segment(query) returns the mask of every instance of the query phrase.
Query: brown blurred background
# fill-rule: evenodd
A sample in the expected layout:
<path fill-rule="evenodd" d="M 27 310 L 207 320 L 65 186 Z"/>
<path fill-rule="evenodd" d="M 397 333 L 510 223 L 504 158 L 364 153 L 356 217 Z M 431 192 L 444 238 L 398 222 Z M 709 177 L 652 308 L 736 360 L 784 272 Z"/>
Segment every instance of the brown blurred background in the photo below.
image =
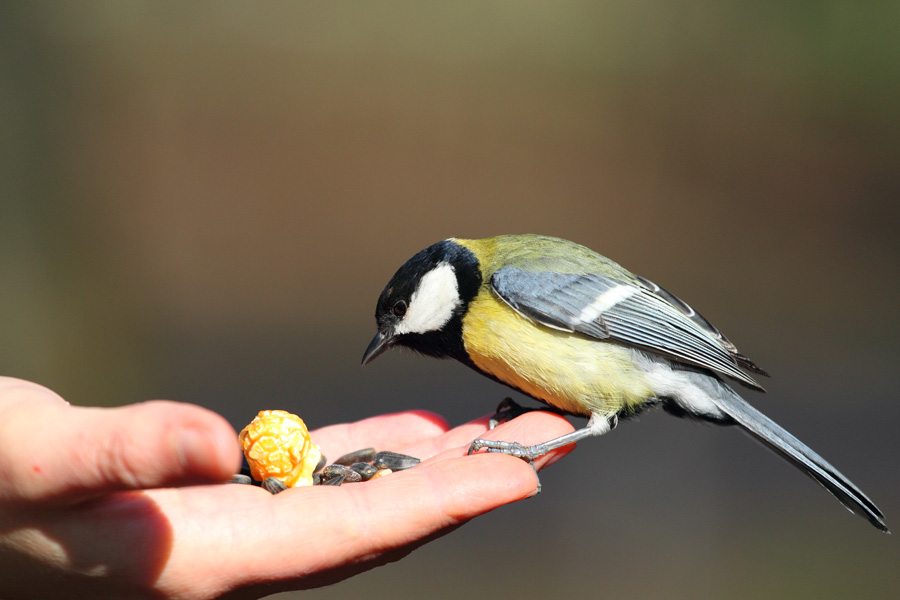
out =
<path fill-rule="evenodd" d="M 445 237 L 531 232 L 562 236 L 595 248 L 684 297 L 773 375 L 766 395 L 748 399 L 841 468 L 883 508 L 892 527 L 900 528 L 898 361 L 900 276 L 900 10 L 897 3 L 756 1 L 726 2 L 566 3 L 165 3 L 151 2 L 3 3 L 0 26 L 0 372 L 41 382 L 77 404 L 111 405 L 161 397 L 203 404 L 225 414 L 238 429 L 263 407 L 296 411 L 313 427 L 403 409 L 432 408 L 456 424 L 488 412 L 508 391 L 457 365 L 393 352 L 362 370 L 358 361 L 374 330 L 374 301 L 391 273 L 416 250 Z M 486 516 L 393 564 L 307 596 L 314 598 L 542 598 L 890 598 L 900 594 L 900 551 L 894 538 L 880 534 L 790 467 L 733 430 L 708 428 L 673 419 L 659 412 L 588 443 L 543 475 L 544 494 Z"/>

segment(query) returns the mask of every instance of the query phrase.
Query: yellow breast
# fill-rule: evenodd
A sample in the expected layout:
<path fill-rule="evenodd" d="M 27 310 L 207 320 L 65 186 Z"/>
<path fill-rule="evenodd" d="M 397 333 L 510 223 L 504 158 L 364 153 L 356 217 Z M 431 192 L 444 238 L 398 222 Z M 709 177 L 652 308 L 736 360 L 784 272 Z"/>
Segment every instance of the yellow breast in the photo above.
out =
<path fill-rule="evenodd" d="M 521 316 L 495 297 L 488 287 L 484 287 L 472 302 L 463 322 L 463 344 L 471 359 L 478 368 L 538 399 L 570 413 L 586 415 L 594 413 L 610 416 L 624 409 L 633 409 L 653 394 L 642 374 L 633 367 L 632 350 L 626 347 L 552 329 L 535 323 Z"/>

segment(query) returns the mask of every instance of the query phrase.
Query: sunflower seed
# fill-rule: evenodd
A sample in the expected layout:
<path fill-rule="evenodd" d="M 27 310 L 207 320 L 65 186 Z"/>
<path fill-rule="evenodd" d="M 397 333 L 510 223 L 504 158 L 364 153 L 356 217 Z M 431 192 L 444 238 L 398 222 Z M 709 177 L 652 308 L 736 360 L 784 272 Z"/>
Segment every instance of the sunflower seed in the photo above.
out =
<path fill-rule="evenodd" d="M 331 479 L 338 476 L 342 476 L 347 483 L 355 482 L 359 482 L 362 478 L 360 474 L 346 466 L 334 464 L 328 466 L 323 470 L 322 475 L 324 479 Z"/>
<path fill-rule="evenodd" d="M 262 483 L 262 487 L 268 491 L 273 494 L 277 494 L 288 489 L 287 485 L 281 481 L 273 477 L 267 477 Z"/>
<path fill-rule="evenodd" d="M 362 481 L 367 481 L 376 473 L 378 469 L 374 466 L 364 462 L 358 462 L 350 466 L 350 468 L 361 476 Z"/>
<path fill-rule="evenodd" d="M 333 462 L 337 465 L 349 466 L 355 463 L 362 462 L 371 462 L 375 456 L 375 448 L 367 448 L 359 450 L 344 455 Z"/>
<path fill-rule="evenodd" d="M 398 453 L 387 451 L 383 451 L 376 454 L 372 464 L 379 469 L 390 469 L 393 471 L 404 470 L 415 466 L 421 462 L 418 458 Z"/>
<path fill-rule="evenodd" d="M 344 479 L 344 475 L 339 475 L 329 479 L 323 479 L 320 485 L 335 486 L 339 486 L 343 483 Z"/>
<path fill-rule="evenodd" d="M 319 461 L 317 464 L 316 469 L 315 467 L 314 472 L 318 472 L 322 470 L 325 466 L 327 464 L 327 460 L 325 454 L 321 454 Z"/>

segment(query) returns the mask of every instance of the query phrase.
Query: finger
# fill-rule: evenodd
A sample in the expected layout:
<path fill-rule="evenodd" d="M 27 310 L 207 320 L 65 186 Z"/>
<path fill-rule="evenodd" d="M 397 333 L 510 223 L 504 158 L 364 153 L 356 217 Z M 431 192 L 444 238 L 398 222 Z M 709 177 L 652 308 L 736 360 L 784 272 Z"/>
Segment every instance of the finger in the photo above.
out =
<path fill-rule="evenodd" d="M 532 411 L 508 422 L 504 422 L 492 430 L 488 430 L 488 417 L 483 417 L 452 429 L 442 436 L 421 441 L 401 448 L 404 453 L 419 457 L 429 457 L 450 449 L 462 449 L 462 454 L 466 453 L 472 441 L 477 438 L 518 442 L 526 446 L 541 443 L 573 431 L 572 425 L 562 416 L 545 411 Z M 564 448 L 564 452 L 553 452 L 537 464 L 552 463 L 573 449 L 571 445 Z"/>
<path fill-rule="evenodd" d="M 500 454 L 465 455 L 471 439 L 485 433 L 487 418 L 452 429 L 438 436 L 444 442 L 429 447 L 440 454 L 412 469 L 364 483 L 348 484 L 336 488 L 320 486 L 288 490 L 275 496 L 253 486 L 205 486 L 190 489 L 191 495 L 163 489 L 152 494 L 161 505 L 169 504 L 166 499 L 177 495 L 179 511 L 167 513 L 176 530 L 195 527 L 191 518 L 186 525 L 179 523 L 179 513 L 202 514 L 204 537 L 188 536 L 176 544 L 176 551 L 190 555 L 187 571 L 172 570 L 168 574 L 177 579 L 215 580 L 229 588 L 250 586 L 235 597 L 258 597 L 251 584 L 258 582 L 266 594 L 299 587 L 315 587 L 335 582 L 388 561 L 395 560 L 432 538 L 444 534 L 473 517 L 508 503 L 534 494 L 536 483 L 535 471 L 523 460 Z M 528 443 L 568 433 L 573 427 L 564 419 L 549 413 L 535 413 L 514 427 L 497 428 L 497 435 L 513 435 Z M 388 415 L 384 423 L 402 424 L 408 415 Z M 241 552 L 228 554 L 213 550 L 232 547 L 238 539 Z M 220 581 L 223 571 L 236 578 L 228 583 Z M 548 456 L 535 461 L 537 469 L 553 458 Z M 302 545 L 303 553 L 288 550 Z"/>
<path fill-rule="evenodd" d="M 165 401 L 156 401 L 109 409 L 75 407 L 52 401 L 44 388 L 24 386 L 17 389 L 0 389 L 0 394 L 8 403 L 0 421 L 0 439 L 4 440 L 0 454 L 0 497 L 9 501 L 76 501 L 90 496 L 118 490 L 152 488 L 224 480 L 239 469 L 240 453 L 235 432 L 221 416 L 197 406 Z"/>
<path fill-rule="evenodd" d="M 533 469 L 523 460 L 500 454 L 481 454 L 470 456 L 458 456 L 423 464 L 415 468 L 362 484 L 348 484 L 338 488 L 318 487 L 289 490 L 274 497 L 258 495 L 258 505 L 250 511 L 259 527 L 252 532 L 253 539 L 244 539 L 243 546 L 254 550 L 242 554 L 240 569 L 235 570 L 235 576 L 243 579 L 238 586 L 253 581 L 280 581 L 304 578 L 286 587 L 315 587 L 336 581 L 384 562 L 385 558 L 449 530 L 479 515 L 533 494 L 536 481 Z M 303 543 L 303 553 L 284 551 Z"/>
<path fill-rule="evenodd" d="M 538 410 L 526 413 L 479 436 L 484 439 L 517 442 L 525 446 L 530 446 L 544 443 L 574 431 L 574 427 L 565 417 L 551 412 Z M 574 444 L 570 444 L 540 457 L 535 460 L 535 465 L 539 469 L 555 462 L 576 448 Z"/>
<path fill-rule="evenodd" d="M 334 459 L 347 453 L 364 448 L 373 447 L 377 450 L 396 450 L 401 447 L 439 436 L 449 429 L 447 422 L 439 415 L 426 411 L 408 411 L 378 416 L 351 423 L 339 424 L 316 429 L 311 432 L 312 439 L 329 459 Z"/>

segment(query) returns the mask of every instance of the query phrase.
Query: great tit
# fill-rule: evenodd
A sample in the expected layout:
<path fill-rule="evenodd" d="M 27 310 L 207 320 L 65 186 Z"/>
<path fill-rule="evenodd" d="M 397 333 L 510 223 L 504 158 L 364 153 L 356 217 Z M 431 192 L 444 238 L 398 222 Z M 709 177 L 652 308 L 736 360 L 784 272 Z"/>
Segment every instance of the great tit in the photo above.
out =
<path fill-rule="evenodd" d="M 381 293 L 376 309 L 378 331 L 362 357 L 364 366 L 393 345 L 403 346 L 432 357 L 456 359 L 480 373 L 570 415 L 590 417 L 586 427 L 536 446 L 524 447 L 516 443 L 475 440 L 472 449 L 485 447 L 531 460 L 560 447 L 608 432 L 621 420 L 658 404 L 674 415 L 724 425 L 738 425 L 821 484 L 847 507 L 887 533 L 883 514 L 869 498 L 823 458 L 751 406 L 724 381 L 726 377 L 754 390 L 764 390 L 748 373 L 767 375 L 706 319 L 673 294 L 586 247 L 561 239 L 536 235 L 507 235 L 477 240 L 449 238 L 424 249 L 401 266 Z"/>

